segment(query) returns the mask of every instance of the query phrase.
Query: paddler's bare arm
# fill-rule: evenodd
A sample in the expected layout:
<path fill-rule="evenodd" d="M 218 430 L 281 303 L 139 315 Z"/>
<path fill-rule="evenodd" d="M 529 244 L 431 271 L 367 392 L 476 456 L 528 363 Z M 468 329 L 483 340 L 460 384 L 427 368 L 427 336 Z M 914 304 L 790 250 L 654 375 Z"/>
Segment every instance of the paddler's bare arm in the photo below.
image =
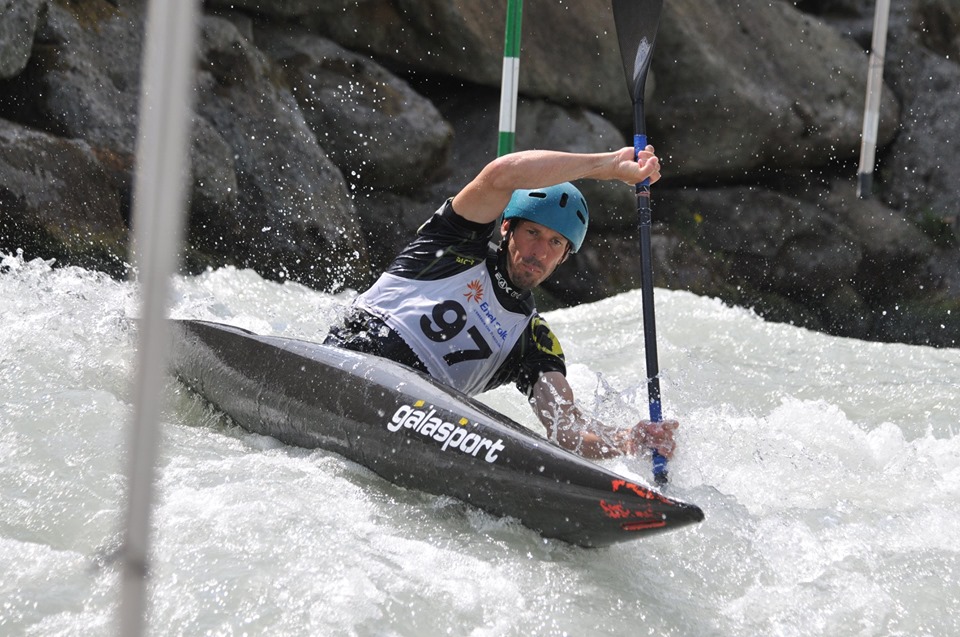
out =
<path fill-rule="evenodd" d="M 542 375 L 534 386 L 532 397 L 534 411 L 547 430 L 548 436 L 562 447 L 587 458 L 598 459 L 637 454 L 648 448 L 654 448 L 667 458 L 672 456 L 675 444 L 673 434 L 679 424 L 674 420 L 665 420 L 657 424 L 643 420 L 630 429 L 618 429 L 610 427 L 585 414 L 575 405 L 573 391 L 565 377 L 560 372 L 550 372 Z"/>
<path fill-rule="evenodd" d="M 659 161 L 652 146 L 647 146 L 637 159 L 633 159 L 634 149 L 630 147 L 611 152 L 583 154 L 543 150 L 522 151 L 502 156 L 487 164 L 477 176 L 454 197 L 453 208 L 461 216 L 471 221 L 482 223 L 488 223 L 498 218 L 515 190 L 539 188 L 583 178 L 603 180 L 619 180 L 632 185 L 649 178 L 654 183 L 660 178 Z"/>

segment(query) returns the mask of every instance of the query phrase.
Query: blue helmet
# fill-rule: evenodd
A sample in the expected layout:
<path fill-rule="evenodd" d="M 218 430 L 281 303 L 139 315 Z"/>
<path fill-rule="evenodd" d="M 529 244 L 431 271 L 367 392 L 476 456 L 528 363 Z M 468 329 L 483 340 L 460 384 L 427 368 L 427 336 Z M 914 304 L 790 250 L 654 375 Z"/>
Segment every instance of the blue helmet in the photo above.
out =
<path fill-rule="evenodd" d="M 520 218 L 540 224 L 557 232 L 566 238 L 571 243 L 571 253 L 578 252 L 586 235 L 589 218 L 587 203 L 578 189 L 567 181 L 550 187 L 528 190 L 515 190 L 502 216 L 506 220 Z"/>

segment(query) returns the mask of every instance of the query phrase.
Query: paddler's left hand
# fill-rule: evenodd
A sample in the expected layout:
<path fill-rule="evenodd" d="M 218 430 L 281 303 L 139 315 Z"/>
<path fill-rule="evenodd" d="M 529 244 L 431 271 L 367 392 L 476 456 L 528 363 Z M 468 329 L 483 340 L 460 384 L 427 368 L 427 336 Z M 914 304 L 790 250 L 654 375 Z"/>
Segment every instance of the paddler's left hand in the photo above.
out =
<path fill-rule="evenodd" d="M 674 431 L 679 427 L 679 422 L 675 420 L 665 420 L 658 422 L 654 422 L 647 420 L 642 420 L 624 433 L 628 434 L 621 439 L 620 449 L 627 455 L 636 455 L 646 449 L 656 449 L 663 457 L 671 458 L 675 449 Z"/>

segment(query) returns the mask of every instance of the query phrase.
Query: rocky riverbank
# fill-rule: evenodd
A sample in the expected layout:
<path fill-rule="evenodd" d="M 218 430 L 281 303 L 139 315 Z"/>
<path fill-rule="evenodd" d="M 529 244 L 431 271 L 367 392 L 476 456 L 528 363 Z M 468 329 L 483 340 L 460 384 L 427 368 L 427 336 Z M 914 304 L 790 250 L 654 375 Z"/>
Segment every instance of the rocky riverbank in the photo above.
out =
<path fill-rule="evenodd" d="M 772 319 L 859 338 L 954 346 L 960 343 L 960 141 L 960 9 L 950 0 L 911 0 L 892 14 L 880 127 L 881 148 L 872 199 L 857 200 L 855 188 L 873 4 L 856 0 L 724 3 L 719 0 L 670 0 L 665 7 L 648 87 L 648 133 L 663 160 L 665 177 L 653 191 L 655 283 L 743 304 Z M 210 0 L 204 6 L 198 58 L 189 230 L 182 261 L 187 272 L 230 264 L 326 290 L 366 286 L 426 217 L 495 154 L 505 0 L 482 3 L 424 0 L 308 1 Z M 144 3 L 134 0 L 0 0 L 0 249 L 128 276 L 127 238 L 136 131 Z M 600 152 L 629 143 L 632 116 L 608 1 L 526 3 L 523 25 L 517 146 Z M 546 287 L 542 306 L 596 300 L 638 286 L 633 194 L 627 185 L 584 183 L 592 214 L 588 244 Z"/>

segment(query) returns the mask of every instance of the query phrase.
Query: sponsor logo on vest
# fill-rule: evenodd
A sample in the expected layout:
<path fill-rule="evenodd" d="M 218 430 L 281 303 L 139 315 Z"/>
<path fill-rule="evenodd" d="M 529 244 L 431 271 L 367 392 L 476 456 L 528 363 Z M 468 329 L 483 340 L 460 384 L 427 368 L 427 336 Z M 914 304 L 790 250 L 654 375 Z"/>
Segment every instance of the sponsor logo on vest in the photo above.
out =
<path fill-rule="evenodd" d="M 501 341 L 505 340 L 509 334 L 501 325 L 495 314 L 494 315 L 488 302 L 485 301 L 479 304 L 479 309 L 482 313 L 485 323 L 488 327 L 488 331 L 493 335 L 495 334 Z"/>
<path fill-rule="evenodd" d="M 443 420 L 434 409 L 427 411 L 421 410 L 425 403 L 421 400 L 411 405 L 401 405 L 386 425 L 389 431 L 396 432 L 403 428 L 409 429 L 425 437 L 431 438 L 442 444 L 441 450 L 445 451 L 449 448 L 474 457 L 485 451 L 483 457 L 486 462 L 492 463 L 497 460 L 499 452 L 505 448 L 502 439 L 493 440 L 470 431 L 465 428 L 469 421 L 462 417 L 457 425 Z"/>
<path fill-rule="evenodd" d="M 523 295 L 523 291 L 515 291 L 500 271 L 496 270 L 494 273 L 498 287 L 499 287 L 512 297 L 518 299 Z"/>
<path fill-rule="evenodd" d="M 467 291 L 464 295 L 468 301 L 472 301 L 477 302 L 482 301 L 484 293 L 482 282 L 478 279 L 476 279 L 467 284 Z"/>

